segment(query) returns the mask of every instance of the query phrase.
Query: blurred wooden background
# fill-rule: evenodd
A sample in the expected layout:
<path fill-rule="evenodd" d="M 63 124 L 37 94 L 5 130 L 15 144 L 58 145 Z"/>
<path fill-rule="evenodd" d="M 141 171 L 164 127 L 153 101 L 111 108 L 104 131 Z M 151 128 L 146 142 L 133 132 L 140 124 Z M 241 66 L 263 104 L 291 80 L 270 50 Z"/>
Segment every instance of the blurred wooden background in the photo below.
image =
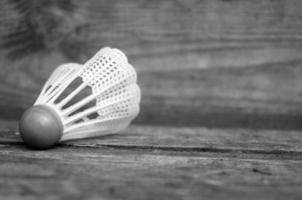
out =
<path fill-rule="evenodd" d="M 2 0 L 0 6 L 0 119 L 17 119 L 25 108 L 33 103 L 45 81 L 55 67 L 64 62 L 83 62 L 103 46 L 119 47 L 129 56 L 129 60 L 137 69 L 142 92 L 142 110 L 135 122 L 143 124 L 219 127 L 236 127 L 274 129 L 302 129 L 302 16 L 301 12 L 302 4 L 300 0 L 282 1 L 263 0 L 259 1 L 241 0 L 166 0 L 158 1 L 136 0 L 84 0 Z"/>

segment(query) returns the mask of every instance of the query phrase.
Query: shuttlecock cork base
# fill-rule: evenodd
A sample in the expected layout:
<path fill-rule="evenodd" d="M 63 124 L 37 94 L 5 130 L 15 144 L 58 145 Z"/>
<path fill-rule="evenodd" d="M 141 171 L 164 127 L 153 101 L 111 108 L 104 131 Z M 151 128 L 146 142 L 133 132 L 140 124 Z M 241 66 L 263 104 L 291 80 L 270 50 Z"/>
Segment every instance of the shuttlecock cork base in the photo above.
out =
<path fill-rule="evenodd" d="M 46 149 L 50 148 L 59 142 L 63 134 L 63 125 L 58 115 L 50 108 L 46 106 L 41 105 L 37 105 L 30 108 L 25 111 L 21 118 L 19 123 L 20 133 L 21 137 L 26 144 L 30 147 L 37 149 Z"/>
<path fill-rule="evenodd" d="M 38 149 L 47 149 L 62 141 L 72 140 L 92 137 L 119 132 L 128 126 L 133 119 L 138 115 L 141 95 L 140 89 L 136 82 L 137 78 L 136 72 L 132 65 L 128 63 L 128 59 L 123 52 L 117 49 L 107 47 L 102 49 L 84 64 L 71 63 L 63 64 L 56 68 L 43 87 L 41 93 L 32 107 L 25 111 L 19 123 L 20 134 L 24 142 L 29 146 Z"/>

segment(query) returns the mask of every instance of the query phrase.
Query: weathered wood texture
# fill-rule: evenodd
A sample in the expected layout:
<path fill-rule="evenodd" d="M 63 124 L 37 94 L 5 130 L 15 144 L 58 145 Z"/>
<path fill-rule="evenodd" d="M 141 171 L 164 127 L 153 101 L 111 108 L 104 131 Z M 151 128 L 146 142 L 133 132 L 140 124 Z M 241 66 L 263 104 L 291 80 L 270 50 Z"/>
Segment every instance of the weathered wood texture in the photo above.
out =
<path fill-rule="evenodd" d="M 228 1 L 224 0 L 180 1 L 169 0 L 161 1 L 134 0 L 116 1 L 82 0 L 60 1 L 18 1 L 6 0 L 1 2 L 0 13 L 0 67 L 1 71 L 0 78 L 0 116 L 12 119 L 18 118 L 21 112 L 34 101 L 44 81 L 55 67 L 61 63 L 71 61 L 83 62 L 102 46 L 112 46 L 120 48 L 129 56 L 129 60 L 139 72 L 139 82 L 142 87 L 142 112 L 136 122 L 143 124 L 182 125 L 216 127 L 238 127 L 292 129 L 301 129 L 302 109 L 301 87 L 302 65 L 301 58 L 302 52 L 301 33 L 302 23 L 301 12 L 302 4 L 301 0 L 281 1 L 264 0 L 255 2 L 248 0 Z"/>
<path fill-rule="evenodd" d="M 68 198 L 81 199 L 212 199 L 302 199 L 302 135 L 296 131 L 254 131 L 243 129 L 223 129 L 185 128 L 146 126 L 132 126 L 121 134 L 109 135 L 94 139 L 69 142 L 47 151 L 34 151 L 26 148 L 15 134 L 13 127 L 3 128 L 0 132 L 0 199 L 7 199 L 64 199 Z"/>

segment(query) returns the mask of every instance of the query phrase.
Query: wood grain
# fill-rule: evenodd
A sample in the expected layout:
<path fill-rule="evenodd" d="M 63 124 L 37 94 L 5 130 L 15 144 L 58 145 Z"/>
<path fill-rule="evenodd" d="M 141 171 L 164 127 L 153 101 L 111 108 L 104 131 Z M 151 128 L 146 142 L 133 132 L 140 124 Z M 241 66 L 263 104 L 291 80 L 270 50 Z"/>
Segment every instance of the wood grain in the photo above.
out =
<path fill-rule="evenodd" d="M 4 125 L 0 135 L 0 187 L 0 197 L 15 199 L 23 198 L 34 199 L 46 198 L 47 199 L 80 198 L 91 199 L 197 199 L 203 198 L 223 199 L 300 199 L 302 195 L 301 190 L 302 158 L 301 133 L 294 131 L 260 131 L 224 129 L 212 129 L 180 127 L 132 126 L 123 133 L 104 136 L 98 138 L 68 142 L 48 151 L 34 151 L 26 148 L 20 140 L 14 133 L 14 129 L 9 126 L 4 131 Z"/>

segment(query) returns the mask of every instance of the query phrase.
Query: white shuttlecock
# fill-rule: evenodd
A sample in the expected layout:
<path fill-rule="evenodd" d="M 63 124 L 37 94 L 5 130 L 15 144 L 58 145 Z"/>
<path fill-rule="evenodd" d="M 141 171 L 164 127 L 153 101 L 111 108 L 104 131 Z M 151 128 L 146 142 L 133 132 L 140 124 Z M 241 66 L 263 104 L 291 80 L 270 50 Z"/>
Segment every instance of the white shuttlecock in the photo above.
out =
<path fill-rule="evenodd" d="M 19 126 L 22 139 L 25 143 L 34 148 L 43 149 L 49 148 L 61 141 L 92 137 L 111 133 L 115 133 L 127 127 L 131 121 L 139 114 L 140 89 L 136 82 L 137 76 L 135 69 L 129 64 L 126 56 L 120 50 L 107 47 L 101 50 L 83 65 L 74 63 L 64 64 L 58 67 L 48 79 L 35 103 L 32 107 L 25 111 L 20 121 Z"/>

